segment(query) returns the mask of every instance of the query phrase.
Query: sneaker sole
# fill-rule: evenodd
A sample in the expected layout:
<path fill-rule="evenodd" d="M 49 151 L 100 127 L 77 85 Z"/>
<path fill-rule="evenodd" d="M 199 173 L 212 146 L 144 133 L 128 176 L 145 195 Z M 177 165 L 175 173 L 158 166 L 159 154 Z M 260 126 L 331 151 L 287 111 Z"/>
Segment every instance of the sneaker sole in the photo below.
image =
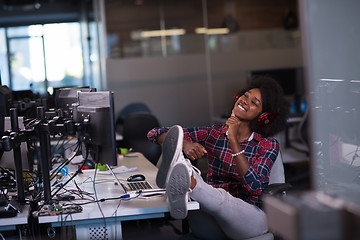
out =
<path fill-rule="evenodd" d="M 190 178 L 187 166 L 181 163 L 180 164 L 176 164 L 171 172 L 167 186 L 166 190 L 168 197 L 169 205 L 169 209 L 171 217 L 175 219 L 182 219 L 186 218 L 187 214 L 187 204 L 186 206 L 187 198 L 187 193 L 190 187 Z"/>
<path fill-rule="evenodd" d="M 169 170 L 172 162 L 179 157 L 182 150 L 183 132 L 180 126 L 176 125 L 176 126 L 171 127 L 169 131 L 168 131 L 163 143 L 162 148 L 162 161 L 159 167 L 158 172 L 156 178 L 156 182 L 157 186 L 161 188 L 165 188 L 166 184 L 166 182 Z"/>

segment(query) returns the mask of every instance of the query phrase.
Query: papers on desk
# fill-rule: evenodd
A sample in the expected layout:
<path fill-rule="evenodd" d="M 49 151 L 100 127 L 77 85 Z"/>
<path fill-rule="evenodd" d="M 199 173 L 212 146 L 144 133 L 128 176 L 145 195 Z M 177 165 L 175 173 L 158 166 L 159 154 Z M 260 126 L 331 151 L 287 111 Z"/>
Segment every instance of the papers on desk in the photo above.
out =
<path fill-rule="evenodd" d="M 123 154 L 118 154 L 118 159 L 120 159 L 120 160 L 124 158 L 125 157 L 138 157 L 142 154 L 138 152 L 129 152 L 131 153 Z"/>
<path fill-rule="evenodd" d="M 82 155 L 78 155 L 72 158 L 74 159 L 71 160 L 71 164 L 76 165 L 77 164 L 81 164 L 82 163 L 84 159 Z"/>
<path fill-rule="evenodd" d="M 132 168 L 128 168 L 125 166 L 119 166 L 112 169 L 114 173 L 115 174 L 120 174 L 132 172 L 137 171 L 139 170 L 136 167 Z M 104 175 L 111 175 L 111 171 L 109 170 L 103 171 L 99 171 L 98 169 L 97 174 Z M 93 172 L 96 170 L 94 169 L 89 169 L 87 170 L 83 170 L 84 173 L 88 173 Z"/>

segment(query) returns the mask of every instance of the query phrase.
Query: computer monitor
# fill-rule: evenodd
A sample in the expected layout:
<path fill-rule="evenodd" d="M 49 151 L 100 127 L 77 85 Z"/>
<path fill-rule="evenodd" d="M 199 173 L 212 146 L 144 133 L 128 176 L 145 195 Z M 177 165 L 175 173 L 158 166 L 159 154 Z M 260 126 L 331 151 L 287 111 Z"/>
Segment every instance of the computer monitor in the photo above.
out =
<path fill-rule="evenodd" d="M 33 160 L 29 153 L 28 149 L 27 144 L 26 142 L 22 142 L 20 146 L 21 155 L 22 163 L 22 170 L 27 171 L 31 171 L 33 170 L 32 166 Z M 7 169 L 14 170 L 15 170 L 15 164 L 13 150 L 9 150 L 11 151 L 4 151 L 4 152 L 0 160 L 0 166 Z M 6 131 L 10 131 L 11 129 L 11 121 L 10 117 L 6 116 L 4 119 L 4 130 Z M 25 129 L 24 128 L 23 117 L 18 117 L 18 125 L 21 130 Z"/>
<path fill-rule="evenodd" d="M 3 85 L 4 86 L 0 86 L 0 115 L 4 116 L 8 116 L 9 114 L 9 110 L 12 104 L 12 92 L 7 86 Z M 1 126 L 3 126 L 2 124 Z"/>
<path fill-rule="evenodd" d="M 79 134 L 79 138 L 85 148 L 82 149 L 84 157 L 86 154 L 86 149 L 88 149 L 88 158 L 92 160 L 96 163 L 108 164 L 112 166 L 117 166 L 117 160 L 116 143 L 115 134 L 115 126 L 114 103 L 114 99 L 113 92 L 109 91 L 104 91 L 100 92 L 78 92 L 78 104 L 73 112 L 73 118 L 75 122 L 80 123 L 88 122 L 88 130 Z"/>
<path fill-rule="evenodd" d="M 303 69 L 301 68 L 285 68 L 281 69 L 276 69 L 264 70 L 254 71 L 250 72 L 250 79 L 254 76 L 263 75 L 271 77 L 278 81 L 279 83 L 282 87 L 284 91 L 284 95 L 292 96 L 299 95 L 303 95 L 305 91 L 304 90 L 304 78 Z"/>
<path fill-rule="evenodd" d="M 95 88 L 81 87 L 74 87 L 70 88 L 65 88 L 55 89 L 54 94 L 55 108 L 57 109 L 70 110 L 70 109 L 72 105 L 73 104 L 78 102 L 78 92 L 95 92 L 96 90 Z"/>
<path fill-rule="evenodd" d="M 36 96 L 33 92 L 32 90 L 19 90 L 17 91 L 12 91 L 12 97 L 13 101 L 31 101 L 36 100 Z"/>
<path fill-rule="evenodd" d="M 4 133 L 4 126 L 5 116 L 8 116 L 9 114 L 9 108 L 11 107 L 12 93 L 12 92 L 7 86 L 3 85 L 4 86 L 0 86 L 0 137 L 2 137 Z M 3 154 L 3 150 L 1 148 L 0 153 L 0 159 Z"/>

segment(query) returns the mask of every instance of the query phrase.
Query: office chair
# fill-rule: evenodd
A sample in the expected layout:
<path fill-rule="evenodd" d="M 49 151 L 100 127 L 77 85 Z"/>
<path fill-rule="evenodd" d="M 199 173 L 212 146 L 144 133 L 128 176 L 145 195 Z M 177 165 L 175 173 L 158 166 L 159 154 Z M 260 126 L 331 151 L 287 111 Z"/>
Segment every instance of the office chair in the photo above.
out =
<path fill-rule="evenodd" d="M 187 221 L 189 222 L 183 221 L 183 224 L 193 225 L 196 228 L 192 228 L 192 232 L 196 231 L 195 235 L 201 236 L 203 232 L 209 235 L 203 236 L 205 240 L 206 239 L 227 239 L 226 235 L 222 231 L 213 217 L 204 212 L 200 211 L 196 212 L 195 215 L 189 210 Z M 269 185 L 265 190 L 264 188 L 263 194 L 278 195 L 285 195 L 286 191 L 291 188 L 291 184 L 285 183 L 285 176 L 281 153 L 279 153 L 277 158 L 274 163 L 270 172 Z M 262 235 L 250 238 L 243 240 L 273 240 L 274 236 L 272 233 L 268 232 Z M 198 239 L 191 234 L 186 237 L 180 239 L 191 239 L 195 240 Z"/>
<path fill-rule="evenodd" d="M 125 119 L 130 115 L 134 113 L 138 113 L 140 112 L 147 113 L 151 113 L 150 109 L 149 108 L 145 103 L 139 102 L 134 102 L 136 103 L 131 103 L 125 106 L 118 114 L 116 120 L 116 132 L 120 134 L 124 133 L 123 132 L 124 124 Z"/>
<path fill-rule="evenodd" d="M 307 108 L 301 119 L 301 121 L 297 124 L 296 131 L 298 138 L 297 140 L 292 140 L 289 142 L 289 146 L 297 151 L 304 153 L 308 155 L 309 155 L 309 149 L 308 134 L 307 130 L 308 124 L 307 124 L 309 116 L 309 108 Z"/>
<path fill-rule="evenodd" d="M 156 165 L 158 161 L 161 154 L 161 147 L 159 144 L 151 142 L 147 139 L 147 133 L 152 129 L 156 127 L 160 127 L 159 122 L 155 116 L 150 113 L 140 112 L 138 113 L 133 113 L 128 116 L 124 121 L 123 134 L 123 141 L 122 145 L 126 148 L 132 148 L 132 151 L 137 152 L 141 152 L 152 164 Z"/>

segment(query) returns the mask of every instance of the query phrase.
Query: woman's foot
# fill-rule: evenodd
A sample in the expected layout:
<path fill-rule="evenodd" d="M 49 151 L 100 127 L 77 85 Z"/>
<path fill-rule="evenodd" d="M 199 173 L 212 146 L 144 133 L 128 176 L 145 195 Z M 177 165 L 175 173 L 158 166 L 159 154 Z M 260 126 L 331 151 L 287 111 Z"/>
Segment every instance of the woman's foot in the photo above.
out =
<path fill-rule="evenodd" d="M 166 136 L 162 145 L 162 161 L 159 167 L 159 169 L 156 178 L 156 182 L 157 186 L 161 188 L 165 188 L 168 176 L 169 171 L 174 162 L 176 162 L 178 158 L 182 155 L 183 135 L 183 131 L 181 127 L 177 125 L 171 127 Z"/>
<path fill-rule="evenodd" d="M 160 188 L 165 188 L 168 196 L 169 207 L 170 215 L 176 219 L 184 219 L 187 215 L 187 209 L 188 191 L 195 181 L 192 182 L 191 178 L 194 172 L 201 174 L 200 171 L 191 164 L 190 160 L 185 158 L 182 152 L 183 138 L 184 137 L 183 130 L 179 125 L 175 125 L 168 131 L 162 146 L 163 154 L 163 158 L 156 177 L 156 183 Z"/>
<path fill-rule="evenodd" d="M 188 191 L 190 187 L 191 180 L 191 176 L 189 174 L 189 170 L 187 165 L 183 163 L 179 162 L 173 168 L 169 177 L 168 182 L 166 187 L 166 191 L 168 196 L 169 209 L 171 217 L 175 219 L 184 219 L 187 215 L 187 209 Z"/>

